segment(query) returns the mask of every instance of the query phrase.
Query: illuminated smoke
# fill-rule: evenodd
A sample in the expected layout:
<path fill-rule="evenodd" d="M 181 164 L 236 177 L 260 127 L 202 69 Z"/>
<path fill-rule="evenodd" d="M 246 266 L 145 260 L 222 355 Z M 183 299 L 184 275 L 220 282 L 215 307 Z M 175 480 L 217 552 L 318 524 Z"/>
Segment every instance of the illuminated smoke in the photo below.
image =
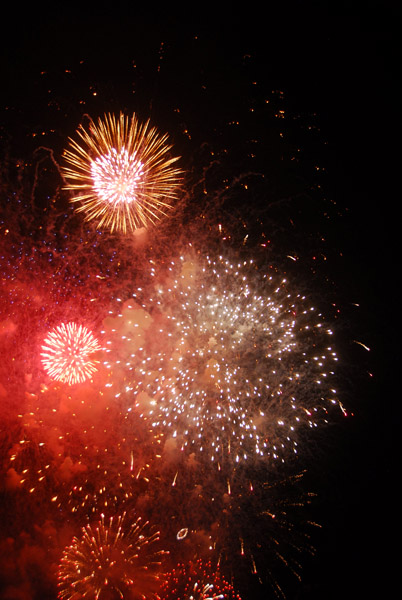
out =
<path fill-rule="evenodd" d="M 232 585 L 225 580 L 218 567 L 213 565 L 209 562 L 204 562 L 200 560 L 194 563 L 180 564 L 172 571 L 167 576 L 167 580 L 163 585 L 159 593 L 161 600 L 193 600 L 241 600 L 240 596 L 236 593 Z"/>
<path fill-rule="evenodd" d="M 287 281 L 276 273 L 260 272 L 252 261 L 232 262 L 222 256 L 217 258 L 180 259 L 171 263 L 163 274 L 150 266 L 155 285 L 134 292 L 132 301 L 127 301 L 119 315 L 105 320 L 106 347 L 109 351 L 108 367 L 113 381 L 113 372 L 123 372 L 137 411 L 158 431 L 162 431 L 182 449 L 198 450 L 217 463 L 230 456 L 236 462 L 254 457 L 269 457 L 282 460 L 298 452 L 300 433 L 327 421 L 329 407 L 339 404 L 332 383 L 337 356 L 330 342 L 331 331 L 322 316 L 301 294 L 293 294 Z"/>

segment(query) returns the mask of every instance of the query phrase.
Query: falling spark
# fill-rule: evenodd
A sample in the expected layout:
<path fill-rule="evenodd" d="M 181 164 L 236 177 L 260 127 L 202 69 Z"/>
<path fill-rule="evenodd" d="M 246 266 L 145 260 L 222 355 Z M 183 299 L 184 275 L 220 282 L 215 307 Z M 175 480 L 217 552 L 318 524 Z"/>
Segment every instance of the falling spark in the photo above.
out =
<path fill-rule="evenodd" d="M 355 341 L 353 342 L 363 347 L 366 351 L 370 351 L 370 348 L 368 346 L 361 342 L 356 340 L 352 340 Z"/>

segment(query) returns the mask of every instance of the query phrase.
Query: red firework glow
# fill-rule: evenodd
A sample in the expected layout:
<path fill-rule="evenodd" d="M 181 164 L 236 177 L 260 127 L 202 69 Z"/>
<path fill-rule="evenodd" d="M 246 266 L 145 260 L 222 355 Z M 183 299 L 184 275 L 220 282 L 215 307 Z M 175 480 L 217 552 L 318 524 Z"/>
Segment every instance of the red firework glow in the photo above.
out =
<path fill-rule="evenodd" d="M 159 593 L 161 600 L 175 600 L 179 598 L 182 600 L 241 600 L 240 596 L 237 594 L 231 584 L 226 581 L 219 571 L 219 568 L 213 567 L 211 563 L 199 560 L 194 563 L 191 562 L 186 565 L 180 563 L 177 568 L 167 575 L 167 580 L 162 586 Z"/>
<path fill-rule="evenodd" d="M 97 339 L 93 335 L 86 327 L 71 322 L 67 324 L 63 323 L 52 330 L 45 339 L 42 348 L 41 359 L 45 370 L 51 378 L 71 385 L 84 382 L 97 370 L 96 365 L 97 361 L 93 358 L 93 354 L 101 349 Z"/>

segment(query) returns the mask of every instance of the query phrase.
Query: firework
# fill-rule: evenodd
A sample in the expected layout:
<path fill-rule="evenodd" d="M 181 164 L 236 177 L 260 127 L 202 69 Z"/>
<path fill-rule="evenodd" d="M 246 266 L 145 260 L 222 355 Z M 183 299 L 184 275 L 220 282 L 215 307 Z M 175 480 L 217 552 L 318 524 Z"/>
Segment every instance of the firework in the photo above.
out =
<path fill-rule="evenodd" d="M 75 516 L 101 513 L 131 503 L 147 486 L 149 468 L 158 455 L 160 443 L 144 425 L 144 421 L 132 412 L 122 413 L 114 396 L 94 389 L 80 386 L 69 387 L 68 394 L 60 394 L 64 387 L 58 383 L 48 387 L 44 386 L 39 396 L 32 394 L 25 412 L 19 416 L 18 427 L 14 428 L 9 445 L 8 490 L 21 490 L 21 501 L 26 504 L 32 495 L 32 502 L 36 505 L 39 498 L 49 496 L 55 510 L 72 512 Z"/>
<path fill-rule="evenodd" d="M 162 463 L 159 477 L 154 476 L 147 491 L 151 511 L 148 517 L 154 522 L 163 524 L 163 532 L 172 542 L 172 552 L 179 563 L 196 557 L 206 560 L 219 555 L 219 562 L 223 572 L 233 574 L 235 588 L 244 596 L 246 580 L 262 591 L 262 586 L 271 588 L 278 597 L 285 598 L 288 591 L 301 581 L 304 562 L 315 554 L 315 542 L 319 527 L 313 517 L 316 495 L 305 488 L 304 473 L 293 476 L 284 475 L 284 469 L 268 469 L 264 461 L 243 461 L 234 467 L 226 461 L 219 470 L 211 468 L 210 463 L 196 464 L 182 453 L 178 453 L 183 459 L 175 479 Z M 248 592 L 246 597 L 255 597 Z"/>
<path fill-rule="evenodd" d="M 92 357 L 95 353 L 101 349 L 97 340 L 87 328 L 70 321 L 68 324 L 63 323 L 52 330 L 45 339 L 42 348 L 43 352 L 41 353 L 42 361 L 45 370 L 52 379 L 68 383 L 70 385 L 81 383 L 90 378 L 93 373 L 97 371 L 96 364 L 98 361 Z"/>
<path fill-rule="evenodd" d="M 240 596 L 235 592 L 233 586 L 225 580 L 217 567 L 213 567 L 211 563 L 200 560 L 194 563 L 185 564 L 180 564 L 172 572 L 168 574 L 166 582 L 163 584 L 159 593 L 161 600 L 175 600 L 179 598 L 183 600 L 241 600 Z"/>
<path fill-rule="evenodd" d="M 126 369 L 137 410 L 158 430 L 175 439 L 179 447 L 202 451 L 217 463 L 229 455 L 237 462 L 252 456 L 267 456 L 284 459 L 289 453 L 297 453 L 300 432 L 327 420 L 329 407 L 338 403 L 332 384 L 337 357 L 329 342 L 331 332 L 320 313 L 307 304 L 307 298 L 289 293 L 287 282 L 276 274 L 261 274 L 251 260 L 233 264 L 221 256 L 216 261 L 210 258 L 190 260 L 181 259 L 169 266 L 167 273 L 161 275 L 151 266 L 151 274 L 157 282 L 148 291 L 140 290 L 134 294 L 135 302 L 126 302 L 121 315 L 108 321 L 108 329 L 110 354 L 119 359 L 109 367 Z"/>
<path fill-rule="evenodd" d="M 134 114 L 130 119 L 121 113 L 118 118 L 108 113 L 96 124 L 91 120 L 88 132 L 81 125 L 77 132 L 80 139 L 80 143 L 70 139 L 70 147 L 64 154 L 67 165 L 64 169 L 64 175 L 67 182 L 66 189 L 72 191 L 74 195 L 71 201 L 80 205 L 77 211 L 85 211 L 87 220 L 95 220 L 100 228 L 107 228 L 112 231 L 131 232 L 155 222 L 169 209 L 176 198 L 181 172 L 172 165 L 178 160 L 169 156 L 171 146 L 167 144 L 167 135 L 160 135 L 148 122 L 141 124 Z"/>
<path fill-rule="evenodd" d="M 111 517 L 106 524 L 104 516 L 94 529 L 89 525 L 83 528 L 81 538 L 74 538 L 71 545 L 64 550 L 58 574 L 59 588 L 59 599 L 73 600 L 84 597 L 99 600 L 112 597 L 127 598 L 134 600 L 158 598 L 155 589 L 160 585 L 158 572 L 164 552 L 152 549 L 160 534 L 152 531 L 148 523 L 142 523 L 140 517 L 131 525 L 127 525 L 127 515 L 115 518 Z"/>
<path fill-rule="evenodd" d="M 270 472 L 269 481 L 264 481 L 266 474 L 265 464 L 256 465 L 256 469 L 245 468 L 244 462 L 235 475 L 225 481 L 217 477 L 208 487 L 208 498 L 203 499 L 206 508 L 209 499 L 211 525 L 210 526 L 215 551 L 219 552 L 222 567 L 234 573 L 237 582 L 254 579 L 257 586 L 263 583 L 272 588 L 276 597 L 285 599 L 289 590 L 300 582 L 305 558 L 315 554 L 314 539 L 319 525 L 310 519 L 311 507 L 314 502 L 315 494 L 305 490 L 303 480 L 304 473 L 284 477 L 279 473 Z"/>
<path fill-rule="evenodd" d="M 149 469 L 157 457 L 158 440 L 153 437 L 152 432 L 146 431 L 138 417 L 131 413 L 125 414 L 118 413 L 112 408 L 104 413 L 104 421 L 111 421 L 111 426 L 92 426 L 83 434 L 76 434 L 76 440 L 80 438 L 80 462 L 85 465 L 85 472 L 74 474 L 74 485 L 70 487 L 67 498 L 62 494 L 58 501 L 61 508 L 69 508 L 74 514 L 93 512 L 98 514 L 103 510 L 117 509 L 123 505 L 130 505 L 146 490 L 149 479 Z M 71 448 L 71 453 L 77 453 L 77 448 Z"/>

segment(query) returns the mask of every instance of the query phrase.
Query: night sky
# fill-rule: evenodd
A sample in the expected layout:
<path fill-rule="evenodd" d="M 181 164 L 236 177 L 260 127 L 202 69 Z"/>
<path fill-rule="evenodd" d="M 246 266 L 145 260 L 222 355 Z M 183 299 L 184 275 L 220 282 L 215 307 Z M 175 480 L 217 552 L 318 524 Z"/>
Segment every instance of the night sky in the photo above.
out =
<path fill-rule="evenodd" d="M 397 289 L 398 192 L 393 186 L 397 166 L 392 143 L 397 141 L 396 93 L 400 72 L 400 56 L 392 13 L 374 2 L 361 11 L 358 4 L 285 2 L 281 7 L 269 7 L 267 13 L 252 5 L 243 9 L 188 6 L 185 11 L 100 4 L 93 8 L 54 7 L 46 10 L 13 8 L 1 36 L 0 141 L 0 301 L 1 387 L 0 430 L 1 436 L 0 597 L 9 600 L 56 598 L 53 572 L 47 584 L 27 569 L 23 581 L 11 581 L 5 540 L 26 533 L 26 515 L 19 519 L 21 497 L 16 504 L 6 484 L 15 415 L 27 408 L 27 390 L 34 393 L 44 376 L 32 349 L 42 334 L 69 306 L 88 317 L 91 297 L 102 298 L 102 310 L 108 305 L 95 271 L 108 278 L 107 293 L 114 299 L 125 273 L 140 272 L 141 250 L 136 249 L 132 258 L 129 241 L 88 228 L 90 246 L 84 249 L 86 227 L 70 208 L 59 170 L 66 142 L 87 114 L 95 119 L 107 112 L 135 114 L 167 133 L 184 172 L 184 193 L 168 224 L 155 229 L 145 256 L 169 257 L 170 246 L 180 248 L 192 237 L 196 247 L 215 248 L 220 223 L 233 246 L 284 272 L 318 302 L 333 324 L 339 360 L 337 393 L 349 417 L 331 415 L 328 425 L 310 436 L 296 466 L 292 461 L 287 476 L 305 470 L 303 489 L 318 494 L 302 518 L 322 525 L 313 535 L 316 556 L 301 553 L 302 575 L 300 583 L 278 567 L 278 576 L 290 600 L 388 596 L 395 574 L 396 501 L 397 379 L 399 293 Z M 39 308 L 11 305 L 11 280 L 41 298 L 50 279 L 51 297 Z M 260 587 L 239 569 L 242 600 L 275 597 L 268 580 Z M 18 329 L 25 318 L 27 322 L 26 342 Z M 32 373 L 31 388 L 25 387 L 27 371 Z M 10 351 L 17 360 L 10 368 Z M 262 243 L 267 254 L 261 259 Z"/>

